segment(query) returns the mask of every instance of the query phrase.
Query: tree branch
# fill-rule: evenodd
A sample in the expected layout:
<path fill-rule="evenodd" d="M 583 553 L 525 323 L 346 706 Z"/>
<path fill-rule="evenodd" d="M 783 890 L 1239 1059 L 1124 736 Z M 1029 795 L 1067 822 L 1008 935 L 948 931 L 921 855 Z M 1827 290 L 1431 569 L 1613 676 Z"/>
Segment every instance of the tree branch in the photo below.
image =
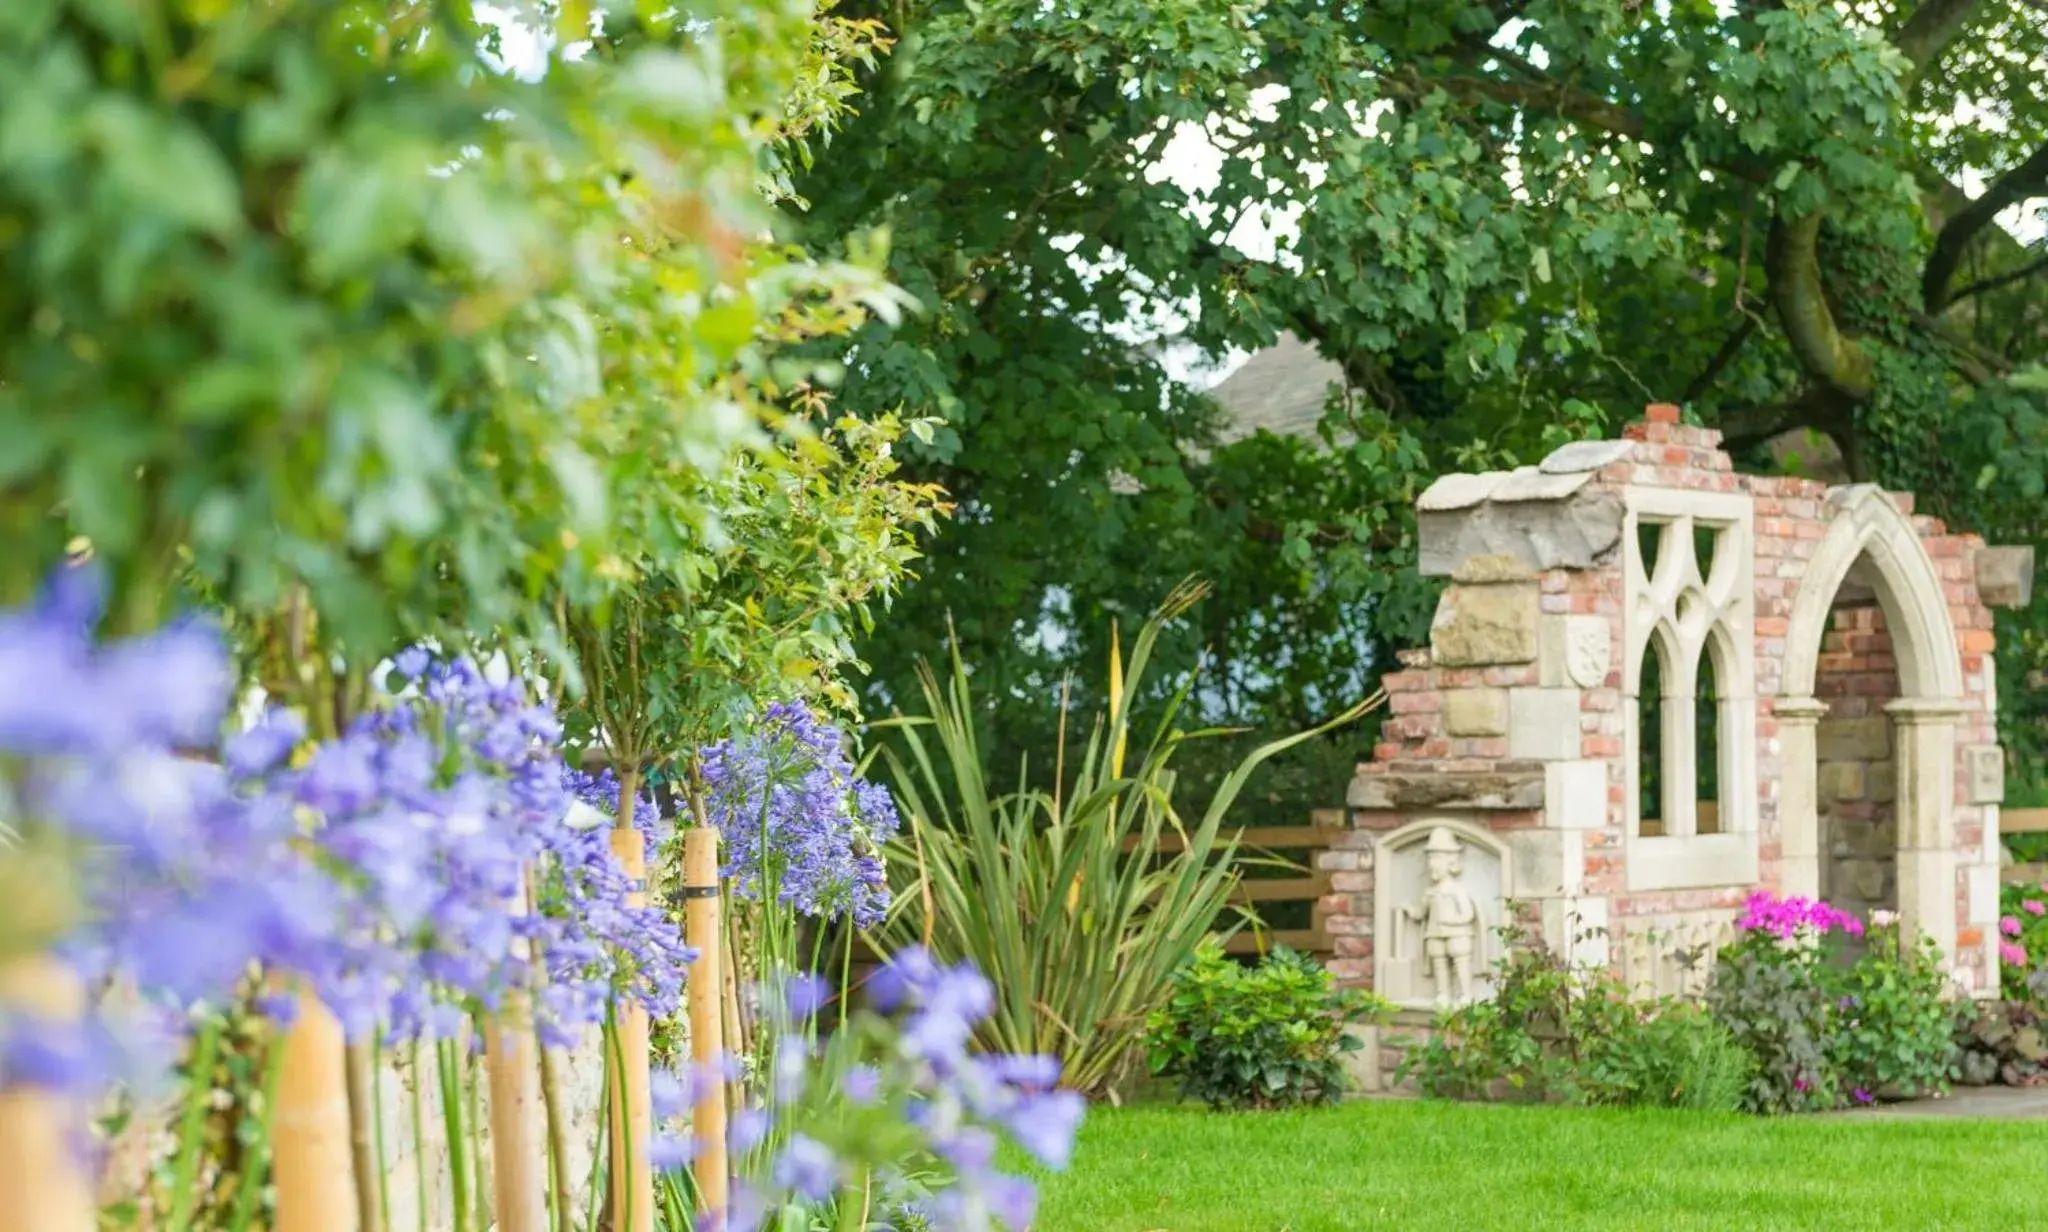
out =
<path fill-rule="evenodd" d="M 1841 334 L 1826 298 L 1817 248 L 1823 215 L 1817 211 L 1797 220 L 1773 219 L 1766 248 L 1765 261 L 1769 294 L 1796 360 L 1812 378 L 1848 400 L 1861 402 L 1873 389 L 1872 362 L 1859 344 Z"/>
<path fill-rule="evenodd" d="M 1978 295 L 1990 292 L 2023 280 L 2048 269 L 2048 256 L 2015 269 L 1971 283 L 1957 291 L 1950 297 L 1950 306 Z"/>
<path fill-rule="evenodd" d="M 1722 412 L 1716 425 L 1723 435 L 1723 448 L 1732 454 L 1756 447 L 1792 429 L 1805 427 L 1829 431 L 1841 420 L 1839 400 L 1820 386 L 1811 387 L 1789 402 L 1760 406 L 1730 409 Z"/>
<path fill-rule="evenodd" d="M 1980 0 L 1924 0 L 1891 38 L 1892 43 L 1915 67 L 1917 72 L 1924 75 L 1977 9 Z"/>
<path fill-rule="evenodd" d="M 1711 358 L 1703 371 L 1689 383 L 1680 398 L 1680 404 L 1688 404 L 1703 396 L 1724 369 L 1738 355 L 1758 324 L 1756 317 L 1745 314 L 1734 330 L 1729 334 Z"/>
<path fill-rule="evenodd" d="M 1953 301 L 1948 288 L 1971 240 L 2007 208 L 2033 196 L 2048 193 L 2048 144 L 2043 145 L 2024 161 L 1995 179 L 1980 196 L 1950 216 L 1943 224 L 1924 267 L 1922 284 L 1923 306 L 1930 315 L 1940 315 Z"/>
<path fill-rule="evenodd" d="M 1495 47 L 1480 49 L 1460 48 L 1461 61 L 1473 71 L 1469 74 L 1425 77 L 1411 75 L 1406 81 L 1391 75 L 1382 80 L 1387 95 L 1418 99 L 1434 87 L 1463 100 L 1488 100 L 1533 113 L 1554 115 L 1592 129 L 1637 141 L 1649 139 L 1648 127 L 1643 118 L 1624 105 L 1558 79 L 1542 75 L 1533 65 Z M 1746 159 L 1714 163 L 1717 169 L 1755 184 L 1768 184 L 1775 169 Z M 1536 74 L 1533 80 L 1510 80 L 1479 75 L 1482 60 L 1494 59 L 1525 76 Z"/>

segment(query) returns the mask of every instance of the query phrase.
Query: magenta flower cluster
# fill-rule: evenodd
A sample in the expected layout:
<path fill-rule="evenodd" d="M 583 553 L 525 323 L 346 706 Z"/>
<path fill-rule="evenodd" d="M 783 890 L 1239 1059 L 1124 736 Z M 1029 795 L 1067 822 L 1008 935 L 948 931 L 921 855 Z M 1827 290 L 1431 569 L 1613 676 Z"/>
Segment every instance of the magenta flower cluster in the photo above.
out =
<path fill-rule="evenodd" d="M 1736 922 L 1736 928 L 1746 931 L 1767 932 L 1787 941 L 1804 932 L 1820 937 L 1838 928 L 1850 936 L 1862 936 L 1865 926 L 1860 919 L 1821 900 L 1800 896 L 1782 897 L 1764 888 L 1746 898 L 1743 912 Z"/>

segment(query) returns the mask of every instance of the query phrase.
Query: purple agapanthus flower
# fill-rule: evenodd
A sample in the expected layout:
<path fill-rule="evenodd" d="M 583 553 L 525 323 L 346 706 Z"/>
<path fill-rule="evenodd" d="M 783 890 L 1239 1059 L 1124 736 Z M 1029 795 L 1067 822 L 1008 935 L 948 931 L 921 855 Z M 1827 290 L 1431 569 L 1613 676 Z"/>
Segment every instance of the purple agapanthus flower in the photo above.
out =
<path fill-rule="evenodd" d="M 757 898 L 766 895 L 802 914 L 828 919 L 849 913 L 861 928 L 879 923 L 890 903 L 881 851 L 901 823 L 889 793 L 857 776 L 840 732 L 799 703 L 771 705 L 757 731 L 707 748 L 703 761 L 709 819 L 724 835 L 726 864 L 723 873 L 739 896 Z"/>

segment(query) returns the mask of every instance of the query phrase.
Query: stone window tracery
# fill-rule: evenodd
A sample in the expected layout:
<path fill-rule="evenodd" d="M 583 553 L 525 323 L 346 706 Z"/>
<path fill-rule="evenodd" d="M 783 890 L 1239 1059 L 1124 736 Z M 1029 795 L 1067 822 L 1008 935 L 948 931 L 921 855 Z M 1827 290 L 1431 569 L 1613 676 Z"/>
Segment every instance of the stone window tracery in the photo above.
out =
<path fill-rule="evenodd" d="M 1638 487 L 1628 492 L 1628 528 L 1624 537 L 1624 625 L 1627 710 L 1626 807 L 1630 888 L 1647 889 L 1736 884 L 1756 875 L 1754 799 L 1753 529 L 1751 501 L 1729 494 Z"/>

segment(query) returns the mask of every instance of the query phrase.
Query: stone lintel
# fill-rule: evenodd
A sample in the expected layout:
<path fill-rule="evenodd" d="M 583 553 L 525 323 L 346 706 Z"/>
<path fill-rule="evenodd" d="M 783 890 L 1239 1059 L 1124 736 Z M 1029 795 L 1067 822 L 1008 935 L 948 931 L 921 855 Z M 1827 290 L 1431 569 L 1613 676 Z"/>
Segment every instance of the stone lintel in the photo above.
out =
<path fill-rule="evenodd" d="M 1543 807 L 1546 781 L 1540 772 L 1394 772 L 1363 774 L 1354 777 L 1347 792 L 1347 803 L 1351 808 L 1388 811 L 1414 811 L 1436 809 L 1484 811 L 1528 811 Z"/>

